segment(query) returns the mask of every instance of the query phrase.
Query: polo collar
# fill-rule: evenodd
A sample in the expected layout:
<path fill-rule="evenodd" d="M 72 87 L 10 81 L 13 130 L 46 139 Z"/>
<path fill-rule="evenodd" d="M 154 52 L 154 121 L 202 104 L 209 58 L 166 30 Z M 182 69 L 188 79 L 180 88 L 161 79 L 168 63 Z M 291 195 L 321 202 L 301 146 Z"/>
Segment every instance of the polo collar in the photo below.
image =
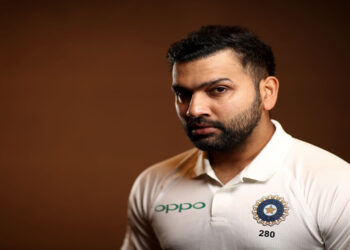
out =
<path fill-rule="evenodd" d="M 292 137 L 284 131 L 281 125 L 275 120 L 271 120 L 275 127 L 275 131 L 273 135 L 269 141 L 266 145 L 260 152 L 252 161 L 251 163 L 242 170 L 238 177 L 242 181 L 247 180 L 253 180 L 263 182 L 271 178 L 274 173 L 281 167 L 282 167 L 285 159 L 292 146 Z M 196 177 L 205 174 L 216 180 L 220 182 L 216 176 L 210 164 L 207 153 L 202 151 L 198 151 L 198 156 L 197 161 L 193 169 L 193 177 Z"/>

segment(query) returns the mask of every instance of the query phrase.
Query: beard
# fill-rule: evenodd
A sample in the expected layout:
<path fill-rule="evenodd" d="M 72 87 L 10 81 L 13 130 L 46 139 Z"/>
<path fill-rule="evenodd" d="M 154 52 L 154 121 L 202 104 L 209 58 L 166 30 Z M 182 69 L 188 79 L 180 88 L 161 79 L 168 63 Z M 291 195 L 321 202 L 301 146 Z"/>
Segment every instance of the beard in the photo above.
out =
<path fill-rule="evenodd" d="M 211 121 L 202 116 L 190 118 L 184 128 L 185 128 L 186 133 L 195 146 L 201 150 L 209 152 L 223 152 L 228 151 L 235 148 L 243 143 L 248 137 L 252 132 L 257 125 L 260 120 L 262 111 L 260 107 L 261 103 L 261 99 L 259 94 L 257 93 L 255 98 L 249 108 L 245 110 L 238 114 L 226 124 L 219 121 Z M 202 135 L 194 134 L 192 131 L 197 128 L 197 124 L 201 123 L 206 124 L 218 129 L 222 132 L 219 134 L 213 133 Z"/>

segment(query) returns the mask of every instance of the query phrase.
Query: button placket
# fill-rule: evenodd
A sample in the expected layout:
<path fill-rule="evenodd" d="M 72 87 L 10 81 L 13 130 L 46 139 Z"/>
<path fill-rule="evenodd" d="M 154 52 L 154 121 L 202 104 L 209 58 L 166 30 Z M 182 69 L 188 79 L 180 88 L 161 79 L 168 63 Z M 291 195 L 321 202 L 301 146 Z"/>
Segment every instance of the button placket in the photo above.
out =
<path fill-rule="evenodd" d="M 232 192 L 234 188 L 234 186 L 229 186 L 231 187 L 224 187 L 216 191 L 213 195 L 213 196 L 211 204 L 211 218 L 225 218 L 228 216 L 226 216 L 230 209 L 229 210 L 229 205 L 232 198 Z"/>

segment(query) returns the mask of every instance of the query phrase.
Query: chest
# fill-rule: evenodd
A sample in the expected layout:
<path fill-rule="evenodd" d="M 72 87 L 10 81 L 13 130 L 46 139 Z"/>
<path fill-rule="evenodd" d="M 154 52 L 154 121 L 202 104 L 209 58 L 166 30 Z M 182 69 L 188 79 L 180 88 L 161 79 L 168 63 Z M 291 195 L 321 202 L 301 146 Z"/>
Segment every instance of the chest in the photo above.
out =
<path fill-rule="evenodd" d="M 263 184 L 259 183 L 241 183 L 231 187 L 223 188 L 214 188 L 208 183 L 203 181 L 181 180 L 166 188 L 157 198 L 152 206 L 151 217 L 151 224 L 161 244 L 164 249 L 296 249 L 322 249 L 322 241 L 318 233 L 317 226 L 313 217 L 307 206 L 297 195 L 292 185 L 287 185 L 281 181 Z"/>

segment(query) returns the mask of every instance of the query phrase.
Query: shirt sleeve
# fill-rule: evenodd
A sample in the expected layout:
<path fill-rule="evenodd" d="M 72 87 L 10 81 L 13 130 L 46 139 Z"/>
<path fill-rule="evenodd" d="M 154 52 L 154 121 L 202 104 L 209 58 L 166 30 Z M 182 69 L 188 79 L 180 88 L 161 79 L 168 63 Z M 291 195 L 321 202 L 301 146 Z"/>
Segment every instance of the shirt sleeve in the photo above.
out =
<path fill-rule="evenodd" d="M 153 250 L 162 249 L 157 238 L 150 223 L 148 213 L 149 215 L 150 199 L 150 195 L 148 192 L 150 188 L 147 185 L 147 181 L 139 177 L 135 182 L 132 189 L 129 197 L 128 212 L 127 211 L 128 221 L 127 230 L 121 250 Z"/>

